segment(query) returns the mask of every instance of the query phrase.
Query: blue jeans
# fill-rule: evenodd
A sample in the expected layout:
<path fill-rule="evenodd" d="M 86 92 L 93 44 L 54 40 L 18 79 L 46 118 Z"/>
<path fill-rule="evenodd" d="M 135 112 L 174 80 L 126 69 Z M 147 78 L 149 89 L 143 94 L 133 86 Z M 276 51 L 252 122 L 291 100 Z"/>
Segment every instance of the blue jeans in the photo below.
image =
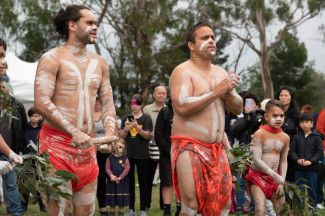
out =
<path fill-rule="evenodd" d="M 236 176 L 238 184 L 239 187 L 236 187 L 236 209 L 242 209 L 244 208 L 245 198 L 245 187 L 246 183 L 245 179 L 244 179 L 238 175 L 239 176 Z"/>
<path fill-rule="evenodd" d="M 18 187 L 17 183 L 17 179 L 16 172 L 13 170 L 8 173 L 2 176 L 3 180 L 4 199 L 8 205 L 8 213 L 15 216 L 17 215 L 21 215 L 21 204 Z M 8 158 L 5 156 L 0 154 L 0 160 L 3 161 L 8 161 Z"/>
<path fill-rule="evenodd" d="M 236 176 L 238 184 L 239 187 L 236 187 L 236 210 L 242 210 L 244 209 L 244 205 L 246 200 L 245 196 L 246 186 L 246 182 L 245 178 L 243 178 L 239 175 Z M 255 200 L 251 199 L 251 202 L 249 206 L 249 210 L 254 209 L 254 201 Z M 249 191 L 248 193 L 250 193 Z"/>
<path fill-rule="evenodd" d="M 294 172 L 296 181 L 298 186 L 306 185 L 310 187 L 310 190 L 308 190 L 309 194 L 309 195 L 311 198 L 312 203 L 310 204 L 314 207 L 315 207 L 317 202 L 317 171 L 311 170 L 295 170 Z"/>

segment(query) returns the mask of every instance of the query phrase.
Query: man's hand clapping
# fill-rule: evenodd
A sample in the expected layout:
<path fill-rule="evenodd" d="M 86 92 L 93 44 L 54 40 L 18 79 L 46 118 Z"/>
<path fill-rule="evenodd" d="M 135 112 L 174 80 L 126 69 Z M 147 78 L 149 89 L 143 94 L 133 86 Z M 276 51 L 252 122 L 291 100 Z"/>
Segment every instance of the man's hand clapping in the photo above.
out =
<path fill-rule="evenodd" d="M 214 90 L 213 90 L 216 95 L 223 96 L 229 93 L 230 92 L 239 85 L 240 80 L 239 76 L 231 72 L 223 79 L 223 80 L 214 86 Z"/>

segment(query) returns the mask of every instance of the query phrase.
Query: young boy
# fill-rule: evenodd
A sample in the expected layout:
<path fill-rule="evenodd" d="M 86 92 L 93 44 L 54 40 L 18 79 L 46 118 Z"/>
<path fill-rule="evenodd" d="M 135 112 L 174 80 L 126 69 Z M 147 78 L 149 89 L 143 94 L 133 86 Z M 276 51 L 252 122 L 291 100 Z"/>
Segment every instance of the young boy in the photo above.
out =
<path fill-rule="evenodd" d="M 265 116 L 266 125 L 260 127 L 260 129 L 256 131 L 253 137 L 251 145 L 251 151 L 254 155 L 254 160 L 246 177 L 255 203 L 255 215 L 266 215 L 266 199 L 270 199 L 275 207 L 275 210 L 278 214 L 281 207 L 285 202 L 283 187 L 287 169 L 287 158 L 290 140 L 289 136 L 282 131 L 281 127 L 283 123 L 285 114 L 284 113 L 284 109 L 280 101 L 272 99 L 265 106 Z"/>
<path fill-rule="evenodd" d="M 310 187 L 309 194 L 311 198 L 311 202 L 312 206 L 316 207 L 317 197 L 317 172 L 318 164 L 319 160 L 323 157 L 323 147 L 321 138 L 317 134 L 312 131 L 313 125 L 313 118 L 312 114 L 306 113 L 301 113 L 299 126 L 301 130 L 295 135 L 291 143 L 290 148 L 290 152 L 289 156 L 291 157 L 292 161 L 295 161 L 294 169 L 295 179 L 298 185 L 306 184 Z"/>
<path fill-rule="evenodd" d="M 40 131 L 42 126 L 41 127 L 40 119 L 41 117 L 39 113 L 37 113 L 33 106 L 28 111 L 29 123 L 28 121 L 27 127 L 25 133 L 25 138 L 27 142 L 27 145 L 23 152 L 25 154 L 37 154 L 38 148 L 38 135 Z M 29 195 L 25 194 L 23 196 L 24 200 L 22 200 L 21 205 L 22 211 L 25 212 L 28 210 L 28 203 Z M 38 196 L 34 199 L 39 202 L 40 211 L 45 212 L 46 212 L 46 210 L 45 206 L 42 201 L 40 196 Z"/>
<path fill-rule="evenodd" d="M 25 137 L 27 142 L 27 146 L 24 152 L 24 154 L 36 154 L 38 149 L 38 135 L 41 129 L 41 125 L 40 120 L 41 117 L 39 113 L 37 113 L 33 106 L 28 111 L 29 122 L 28 123 L 27 128 L 25 132 Z"/>

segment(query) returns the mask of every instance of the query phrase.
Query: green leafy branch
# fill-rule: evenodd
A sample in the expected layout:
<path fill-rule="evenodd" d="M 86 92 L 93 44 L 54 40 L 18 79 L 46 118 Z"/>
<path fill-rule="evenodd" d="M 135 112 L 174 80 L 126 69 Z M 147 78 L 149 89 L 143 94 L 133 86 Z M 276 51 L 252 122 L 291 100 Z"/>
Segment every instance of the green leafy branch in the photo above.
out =
<path fill-rule="evenodd" d="M 25 162 L 16 166 L 15 169 L 17 173 L 18 185 L 21 194 L 31 194 L 36 197 L 38 193 L 42 195 L 46 194 L 53 199 L 59 200 L 61 196 L 62 197 L 67 199 L 71 197 L 71 193 L 67 190 L 66 186 L 69 181 L 73 179 L 77 180 L 77 177 L 73 174 L 69 172 L 63 170 L 59 170 L 54 173 L 54 175 L 50 175 L 50 171 L 52 168 L 49 158 L 48 154 L 43 153 L 39 156 L 34 154 L 28 154 L 23 156 Z"/>
<path fill-rule="evenodd" d="M 307 216 L 312 215 L 316 215 L 315 210 L 311 205 L 311 200 L 309 196 L 308 191 L 310 188 L 306 185 L 302 185 L 304 186 L 300 187 L 293 183 L 287 182 L 285 182 L 284 187 L 284 191 L 287 196 L 286 197 L 286 202 L 282 207 L 280 211 L 280 215 L 286 215 L 290 216 L 293 215 Z"/>
<path fill-rule="evenodd" d="M 8 94 L 5 92 L 0 88 L 0 119 L 2 119 L 5 115 L 9 117 L 9 125 L 11 125 L 12 118 L 17 118 L 13 116 L 15 109 L 11 104 L 12 97 Z"/>
<path fill-rule="evenodd" d="M 234 174 L 243 177 L 244 175 L 251 165 L 253 161 L 253 153 L 249 151 L 248 147 L 245 145 L 241 145 L 237 143 L 233 145 L 232 149 L 229 150 L 232 156 L 229 157 L 229 160 L 231 171 Z"/>

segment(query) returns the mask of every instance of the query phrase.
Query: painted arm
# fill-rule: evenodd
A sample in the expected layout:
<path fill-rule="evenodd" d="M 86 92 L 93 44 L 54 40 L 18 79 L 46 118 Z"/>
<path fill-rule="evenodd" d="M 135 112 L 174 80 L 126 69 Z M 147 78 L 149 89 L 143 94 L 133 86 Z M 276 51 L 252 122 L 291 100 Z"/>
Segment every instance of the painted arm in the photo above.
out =
<path fill-rule="evenodd" d="M 239 84 L 238 76 L 233 74 L 228 74 L 221 82 L 213 84 L 213 90 L 205 93 L 201 95 L 193 96 L 193 86 L 191 77 L 190 72 L 184 70 L 177 67 L 173 72 L 170 78 L 170 83 L 169 81 L 171 92 L 171 98 L 173 103 L 173 107 L 175 111 L 178 115 L 183 116 L 192 115 L 192 114 L 200 111 L 206 107 L 220 97 L 224 97 L 224 96 L 235 88 Z M 239 104 L 243 101 L 241 100 L 233 104 L 229 105 L 234 109 L 236 109 L 232 107 Z M 233 100 L 232 95 L 229 100 Z"/>
<path fill-rule="evenodd" d="M 226 107 L 230 110 L 229 111 L 233 113 L 234 114 L 239 115 L 242 111 L 243 103 L 242 99 L 237 93 L 235 89 L 233 89 L 233 90 L 226 94 L 224 98 L 225 98 Z"/>
<path fill-rule="evenodd" d="M 253 154 L 253 162 L 254 164 L 259 170 L 260 171 L 270 176 L 274 179 L 276 183 L 284 183 L 284 179 L 283 178 L 279 178 L 280 176 L 269 167 L 262 159 L 262 145 L 261 147 L 262 140 L 262 136 L 260 132 L 258 130 L 254 135 L 254 137 L 251 144 L 250 150 Z"/>
<path fill-rule="evenodd" d="M 51 100 L 55 87 L 56 82 L 56 78 L 59 68 L 59 63 L 56 58 L 56 54 L 55 50 L 52 50 L 47 53 L 43 55 L 39 61 L 36 74 L 34 86 L 34 106 L 43 117 L 49 122 L 53 125 L 56 125 L 68 133 L 72 135 L 73 141 L 79 144 L 83 143 L 90 140 L 90 137 L 86 134 L 82 132 L 69 122 L 60 112 L 56 106 Z"/>
<path fill-rule="evenodd" d="M 280 154 L 279 174 L 285 179 L 287 171 L 287 158 L 289 150 L 290 144 L 290 140 L 289 136 L 285 134 L 284 146 Z"/>
<path fill-rule="evenodd" d="M 208 92 L 204 94 L 197 96 L 193 96 L 193 88 L 192 81 L 190 76 L 190 72 L 184 71 L 178 68 L 176 68 L 173 72 L 170 78 L 169 82 L 171 93 L 171 98 L 173 103 L 173 107 L 175 111 L 178 115 L 183 116 L 191 115 L 197 112 L 202 110 L 215 100 L 219 96 L 213 92 Z"/>
<path fill-rule="evenodd" d="M 94 144 L 99 143 L 105 143 L 105 140 L 114 135 L 118 135 L 114 132 L 118 131 L 116 129 L 116 116 L 115 107 L 113 99 L 113 93 L 111 85 L 109 78 L 109 71 L 108 66 L 104 60 L 102 58 L 102 64 L 101 62 L 102 70 L 102 77 L 98 91 L 98 94 L 100 102 L 102 106 L 102 120 L 105 132 L 105 136 L 104 137 L 96 138 L 96 140 L 94 140 Z M 111 141 L 117 140 L 119 138 L 117 137 Z"/>
<path fill-rule="evenodd" d="M 124 178 L 128 173 L 130 169 L 130 164 L 128 159 L 126 159 L 124 164 L 124 168 L 120 176 L 119 177 L 120 179 L 124 179 Z"/>
<path fill-rule="evenodd" d="M 226 151 L 232 149 L 232 148 L 229 142 L 227 134 L 226 135 L 225 131 L 222 139 L 222 144 L 224 148 Z"/>

